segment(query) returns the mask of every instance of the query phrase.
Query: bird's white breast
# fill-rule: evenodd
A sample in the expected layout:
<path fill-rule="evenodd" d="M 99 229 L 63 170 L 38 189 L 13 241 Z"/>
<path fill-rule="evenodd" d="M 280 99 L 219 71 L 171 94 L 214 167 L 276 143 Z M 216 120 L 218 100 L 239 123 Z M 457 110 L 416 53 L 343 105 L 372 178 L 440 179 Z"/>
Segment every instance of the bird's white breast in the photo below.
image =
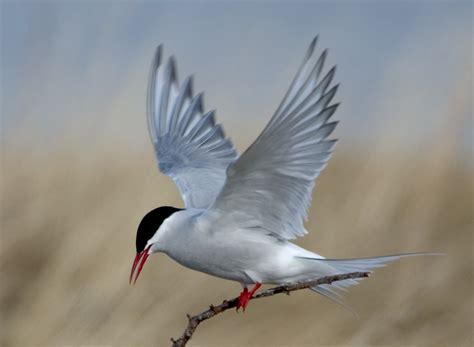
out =
<path fill-rule="evenodd" d="M 158 248 L 154 251 L 162 251 L 181 264 L 189 268 L 215 276 L 248 284 L 256 282 L 267 283 L 282 283 L 290 274 L 301 272 L 301 266 L 294 256 L 299 252 L 304 250 L 286 241 L 279 241 L 261 231 L 250 229 L 237 229 L 230 226 L 224 231 L 225 226 L 220 225 L 218 230 L 201 218 L 202 212 L 197 210 L 184 210 L 173 214 L 163 225 L 158 232 L 160 236 L 157 242 Z"/>

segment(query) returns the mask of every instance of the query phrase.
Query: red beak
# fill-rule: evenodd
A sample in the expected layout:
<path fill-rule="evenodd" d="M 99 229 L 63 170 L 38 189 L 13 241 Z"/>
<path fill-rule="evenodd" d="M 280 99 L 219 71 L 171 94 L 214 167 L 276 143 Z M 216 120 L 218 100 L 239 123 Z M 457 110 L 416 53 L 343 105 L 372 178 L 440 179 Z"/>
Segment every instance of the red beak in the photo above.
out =
<path fill-rule="evenodd" d="M 137 254 L 134 260 L 132 268 L 130 275 L 129 282 L 131 284 L 136 269 L 137 269 L 135 277 L 133 281 L 133 284 L 135 284 L 142 269 L 149 255 L 148 250 L 150 249 L 151 245 L 150 245 L 142 251 L 138 253 Z"/>

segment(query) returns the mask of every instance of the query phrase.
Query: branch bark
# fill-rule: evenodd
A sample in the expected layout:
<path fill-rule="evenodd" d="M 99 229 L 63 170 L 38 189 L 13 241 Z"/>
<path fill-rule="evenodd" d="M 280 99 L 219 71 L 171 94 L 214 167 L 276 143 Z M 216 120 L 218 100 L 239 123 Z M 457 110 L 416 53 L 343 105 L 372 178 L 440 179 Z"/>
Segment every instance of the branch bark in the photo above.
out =
<path fill-rule="evenodd" d="M 370 272 L 355 272 L 351 273 L 342 274 L 324 277 L 311 281 L 295 283 L 274 287 L 263 291 L 251 298 L 251 300 L 272 296 L 278 294 L 284 293 L 288 295 L 293 291 L 310 288 L 322 284 L 330 284 L 334 282 L 349 279 L 369 277 Z M 193 316 L 187 315 L 188 320 L 188 324 L 182 335 L 177 339 L 171 338 L 172 343 L 172 347 L 184 347 L 192 337 L 195 331 L 200 323 L 213 317 L 229 309 L 236 307 L 238 301 L 238 297 L 228 300 L 224 300 L 221 304 L 216 306 L 212 305 L 206 310 L 197 315 Z"/>

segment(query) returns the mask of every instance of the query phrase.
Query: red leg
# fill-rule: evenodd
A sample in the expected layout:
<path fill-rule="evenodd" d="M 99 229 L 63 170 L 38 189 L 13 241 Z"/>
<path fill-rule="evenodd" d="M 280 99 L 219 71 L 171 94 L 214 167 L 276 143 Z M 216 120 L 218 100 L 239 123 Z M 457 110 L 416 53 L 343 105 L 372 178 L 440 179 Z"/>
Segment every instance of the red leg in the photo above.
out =
<path fill-rule="evenodd" d="M 243 304 L 247 299 L 249 293 L 247 287 L 245 287 L 243 291 L 240 293 L 239 300 L 236 307 L 236 311 L 238 311 L 242 306 L 243 308 Z"/>
<path fill-rule="evenodd" d="M 252 290 L 249 295 L 251 299 L 252 296 L 253 298 L 254 293 L 260 288 L 262 284 L 258 282 L 257 282 Z"/>
<path fill-rule="evenodd" d="M 260 288 L 262 284 L 258 282 L 257 282 L 252 290 L 249 292 L 247 288 L 244 288 L 239 297 L 239 300 L 237 304 L 236 309 L 237 311 L 241 308 L 245 311 L 247 305 L 250 300 L 253 296 L 256 291 Z"/>

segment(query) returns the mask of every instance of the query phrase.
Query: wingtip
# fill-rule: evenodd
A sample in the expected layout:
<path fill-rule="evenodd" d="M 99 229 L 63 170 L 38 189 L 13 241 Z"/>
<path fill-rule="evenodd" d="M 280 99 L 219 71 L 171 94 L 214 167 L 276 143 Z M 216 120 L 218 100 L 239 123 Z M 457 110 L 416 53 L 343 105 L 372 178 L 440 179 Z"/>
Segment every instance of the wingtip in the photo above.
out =
<path fill-rule="evenodd" d="M 188 76 L 189 86 L 191 93 L 192 95 L 194 88 L 194 75 L 192 74 Z"/>
<path fill-rule="evenodd" d="M 318 80 L 326 60 L 327 54 L 327 49 L 324 49 L 323 51 L 318 58 L 313 69 L 313 72 L 312 72 L 314 80 Z"/>
<path fill-rule="evenodd" d="M 333 78 L 335 74 L 336 70 L 336 65 L 334 65 L 326 74 L 321 81 L 320 84 L 324 89 L 324 90 L 330 85 Z"/>
<path fill-rule="evenodd" d="M 161 44 L 157 46 L 155 50 L 154 59 L 156 63 L 156 66 L 159 66 L 161 62 L 162 57 L 164 48 L 163 49 L 163 44 Z"/>
<path fill-rule="evenodd" d="M 171 55 L 168 59 L 167 65 L 167 69 L 169 69 L 169 71 L 171 79 L 172 82 L 176 80 L 177 80 L 177 63 L 176 59 L 174 55 Z"/>
<path fill-rule="evenodd" d="M 324 61 L 326 58 L 328 54 L 328 50 L 327 48 L 322 51 L 320 59 L 322 59 Z"/>
<path fill-rule="evenodd" d="M 194 79 L 193 75 L 190 75 L 186 77 L 183 83 L 186 89 L 186 95 L 188 98 L 192 98 L 193 92 L 193 81 Z"/>
<path fill-rule="evenodd" d="M 196 97 L 197 98 L 196 103 L 197 101 L 197 106 L 200 111 L 200 113 L 202 113 L 204 109 L 204 92 L 200 92 Z"/>
<path fill-rule="evenodd" d="M 328 127 L 330 130 L 327 136 L 328 136 L 332 133 L 339 123 L 341 121 L 337 120 L 335 121 L 333 121 L 325 124 L 324 127 Z"/>
<path fill-rule="evenodd" d="M 332 104 L 326 108 L 327 111 L 328 109 L 331 117 L 337 110 L 340 105 L 340 102 L 335 102 L 337 103 Z M 332 122 L 333 124 L 334 122 L 336 126 L 339 122 L 339 120 L 338 121 L 334 121 Z M 327 124 L 331 124 L 331 123 L 327 123 Z"/>
<path fill-rule="evenodd" d="M 310 57 L 313 53 L 317 43 L 318 39 L 318 35 L 316 35 L 312 40 L 307 50 L 307 57 Z"/>
<path fill-rule="evenodd" d="M 325 109 L 331 102 L 337 93 L 339 87 L 339 83 L 338 83 L 333 86 L 327 91 L 325 91 L 323 97 L 322 95 L 322 99 L 324 99 L 324 105 Z M 338 106 L 338 103 L 337 104 Z"/>
<path fill-rule="evenodd" d="M 174 68 L 176 65 L 176 59 L 174 55 L 170 55 L 168 59 L 168 64 L 172 65 Z"/>
<path fill-rule="evenodd" d="M 161 43 L 160 45 L 156 47 L 153 57 L 151 67 L 151 71 L 156 70 L 157 70 L 161 63 L 163 52 L 163 46 Z"/>

